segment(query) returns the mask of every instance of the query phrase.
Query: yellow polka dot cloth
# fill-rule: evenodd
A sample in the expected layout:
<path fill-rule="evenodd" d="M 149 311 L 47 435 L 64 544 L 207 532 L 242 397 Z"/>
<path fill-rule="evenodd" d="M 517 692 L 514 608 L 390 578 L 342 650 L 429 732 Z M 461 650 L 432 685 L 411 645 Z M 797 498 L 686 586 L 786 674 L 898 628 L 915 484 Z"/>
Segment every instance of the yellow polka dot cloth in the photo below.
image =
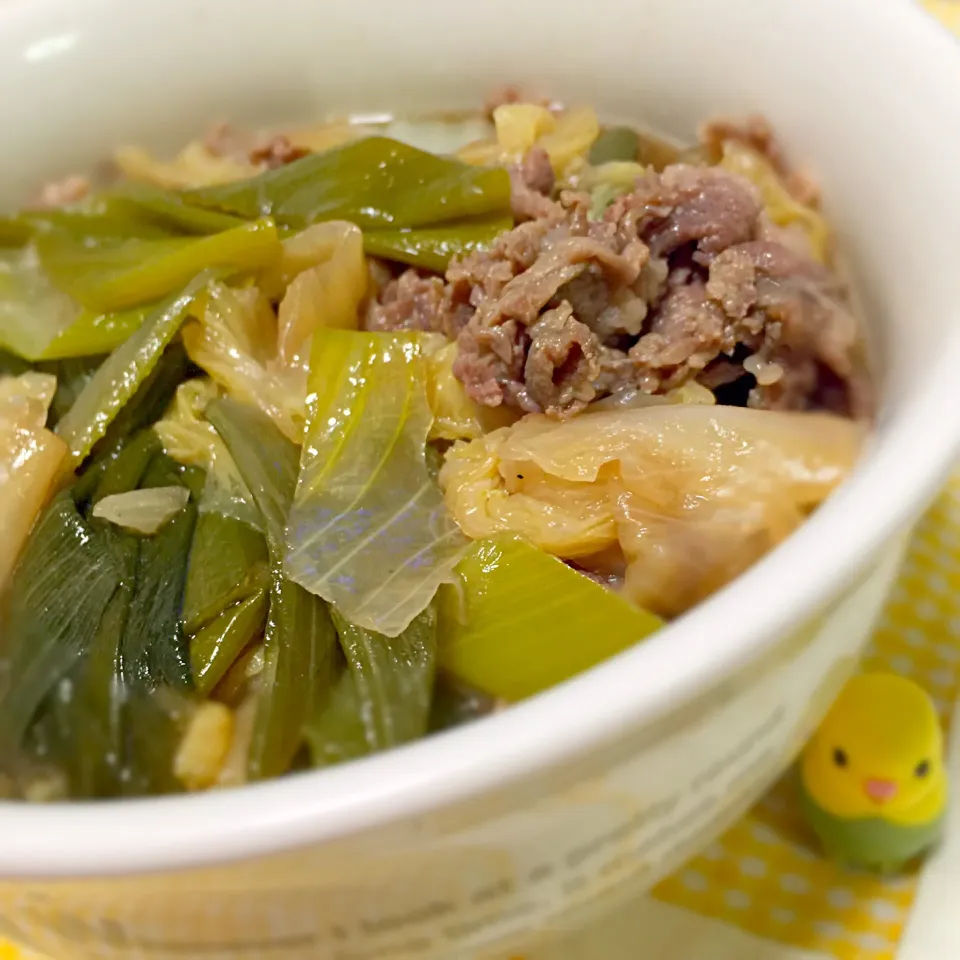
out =
<path fill-rule="evenodd" d="M 817 855 L 800 820 L 792 786 L 784 782 L 717 842 L 656 888 L 651 897 L 565 940 L 524 956 L 522 960 L 668 960 L 679 957 L 701 960 L 960 960 L 960 797 L 953 802 L 951 816 L 959 830 L 949 831 L 945 849 L 918 874 L 887 880 L 849 872 Z M 960 694 L 960 477 L 958 473 L 918 527 L 904 567 L 873 640 L 865 668 L 897 671 L 914 679 L 932 693 L 947 730 Z M 921 0 L 927 9 L 960 37 L 960 0 Z M 0 960 L 43 960 L 1 941 Z M 951 765 L 954 785 L 960 780 L 960 729 L 954 732 Z"/>
<path fill-rule="evenodd" d="M 886 880 L 849 872 L 817 855 L 800 820 L 792 781 L 773 790 L 747 817 L 678 873 L 664 881 L 654 893 L 657 898 L 741 928 L 760 936 L 845 960 L 891 960 L 896 956 L 918 889 L 918 876 Z M 865 668 L 899 672 L 918 682 L 933 696 L 947 728 L 960 690 L 960 480 L 957 476 L 921 523 L 864 664 Z M 955 955 L 960 958 L 960 925 Z M 960 884 L 955 897 L 960 904 Z"/>

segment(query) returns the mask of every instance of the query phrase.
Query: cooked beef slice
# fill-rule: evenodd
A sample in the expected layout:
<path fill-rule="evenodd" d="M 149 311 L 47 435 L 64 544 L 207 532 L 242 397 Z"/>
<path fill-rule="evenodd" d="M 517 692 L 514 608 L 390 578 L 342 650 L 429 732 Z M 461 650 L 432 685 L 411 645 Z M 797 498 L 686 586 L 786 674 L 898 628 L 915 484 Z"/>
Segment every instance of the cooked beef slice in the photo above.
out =
<path fill-rule="evenodd" d="M 516 228 L 500 236 L 490 249 L 451 262 L 444 281 L 408 271 L 387 285 L 367 311 L 369 329 L 431 329 L 458 340 L 458 358 L 453 369 L 475 401 L 561 417 L 577 412 L 594 399 L 626 389 L 660 394 L 693 379 L 731 396 L 746 393 L 752 406 L 796 410 L 822 407 L 857 416 L 870 414 L 872 399 L 860 352 L 858 327 L 848 307 L 844 287 L 830 271 L 770 231 L 757 190 L 747 180 L 714 166 L 677 164 L 644 175 L 597 220 L 589 218 L 590 196 L 568 191 L 555 198 L 553 172 L 543 151 L 533 151 L 511 170 Z M 763 130 L 753 130 L 755 143 L 762 144 Z M 744 382 L 745 391 L 726 388 Z"/>

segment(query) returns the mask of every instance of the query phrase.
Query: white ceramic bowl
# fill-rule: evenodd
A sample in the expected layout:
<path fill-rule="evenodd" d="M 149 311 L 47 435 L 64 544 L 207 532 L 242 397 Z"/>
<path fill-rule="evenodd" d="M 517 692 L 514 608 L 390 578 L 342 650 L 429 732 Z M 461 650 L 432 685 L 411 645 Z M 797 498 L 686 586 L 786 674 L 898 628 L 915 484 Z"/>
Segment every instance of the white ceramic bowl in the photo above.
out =
<path fill-rule="evenodd" d="M 782 771 L 852 665 L 895 570 L 905 533 L 945 475 L 960 439 L 960 272 L 956 268 L 960 222 L 960 48 L 906 0 L 598 0 L 587 3 L 503 0 L 364 0 L 333 4 L 289 0 L 7 0 L 0 8 L 0 200 L 12 204 L 45 178 L 92 165 L 121 140 L 171 148 L 217 118 L 284 121 L 348 109 L 409 111 L 476 104 L 499 82 L 515 82 L 596 106 L 609 118 L 638 119 L 685 137 L 708 113 L 762 111 L 774 120 L 794 155 L 808 160 L 823 178 L 828 211 L 853 262 L 881 360 L 885 402 L 871 449 L 854 477 L 791 540 L 728 588 L 645 643 L 573 682 L 491 719 L 374 759 L 232 792 L 129 803 L 43 808 L 0 805 L 0 913 L 11 933 L 64 960 L 83 957 L 461 958 L 504 947 L 613 896 L 640 891 L 712 837 Z"/>

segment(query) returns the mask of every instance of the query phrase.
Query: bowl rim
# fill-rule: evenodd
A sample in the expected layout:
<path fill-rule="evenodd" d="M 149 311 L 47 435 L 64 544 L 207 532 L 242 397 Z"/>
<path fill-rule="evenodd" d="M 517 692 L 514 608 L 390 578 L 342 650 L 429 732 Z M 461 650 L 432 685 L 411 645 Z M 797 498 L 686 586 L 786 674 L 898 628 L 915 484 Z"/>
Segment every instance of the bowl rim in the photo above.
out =
<path fill-rule="evenodd" d="M 727 587 L 643 642 L 585 673 L 500 714 L 351 764 L 227 790 L 184 796 L 42 805 L 0 802 L 0 875 L 25 878 L 104 876 L 185 869 L 255 857 L 344 838 L 419 817 L 521 781 L 535 770 L 548 770 L 613 740 L 625 729 L 641 727 L 702 692 L 737 666 L 770 651 L 785 633 L 808 621 L 812 612 L 848 587 L 882 548 L 915 519 L 949 473 L 960 445 L 960 418 L 943 418 L 960 397 L 954 376 L 960 365 L 960 322 L 927 373 L 926 386 L 901 406 L 845 483 L 792 537 Z M 927 74 L 960 90 L 960 45 L 913 1 L 878 5 L 872 0 L 857 0 L 878 24 L 922 55 Z M 558 718 L 577 716 L 577 724 L 564 739 L 555 735 Z M 644 676 L 658 678 L 641 697 L 636 696 Z M 741 599 L 747 594 L 764 599 L 745 610 Z M 825 543 L 830 543 L 831 563 L 822 563 Z M 26 4 L 14 2 L 4 12 L 23 11 Z M 708 646 L 696 643 L 706 633 L 712 638 Z M 593 704 L 588 715 L 580 707 L 585 701 Z"/>

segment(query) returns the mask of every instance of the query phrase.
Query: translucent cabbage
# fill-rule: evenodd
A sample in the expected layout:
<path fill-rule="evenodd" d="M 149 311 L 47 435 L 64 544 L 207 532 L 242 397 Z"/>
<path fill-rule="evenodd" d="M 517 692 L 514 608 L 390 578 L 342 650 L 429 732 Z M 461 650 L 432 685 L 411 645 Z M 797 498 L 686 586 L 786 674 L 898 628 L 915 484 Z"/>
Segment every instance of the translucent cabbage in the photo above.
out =
<path fill-rule="evenodd" d="M 116 165 L 129 179 L 166 188 L 196 188 L 226 183 L 251 177 L 258 172 L 253 164 L 241 162 L 229 157 L 218 156 L 200 141 L 192 141 L 171 161 L 167 162 L 156 159 L 146 150 L 133 146 L 125 146 L 116 151 L 114 158 Z"/>
<path fill-rule="evenodd" d="M 79 309 L 74 301 L 53 286 L 40 267 L 36 253 L 32 245 L 22 249 L 0 252 L 0 347 L 30 361 L 42 359 L 49 344 L 70 327 L 78 316 Z"/>
<path fill-rule="evenodd" d="M 831 233 L 825 218 L 817 211 L 801 203 L 793 197 L 769 162 L 759 153 L 734 139 L 723 142 L 723 153 L 720 166 L 753 182 L 760 191 L 768 217 L 777 226 L 785 228 L 798 227 L 807 238 L 812 255 L 821 262 L 827 262 L 830 252 Z"/>
<path fill-rule="evenodd" d="M 458 157 L 465 162 L 478 165 L 517 163 L 534 145 L 545 150 L 556 173 L 561 176 L 571 164 L 578 161 L 583 162 L 600 133 L 600 125 L 593 108 L 571 108 L 558 115 L 539 104 L 520 103 L 500 105 L 493 113 L 496 132 L 496 141 L 481 140 L 467 145 L 458 151 Z"/>
<path fill-rule="evenodd" d="M 287 532 L 286 575 L 333 604 L 352 624 L 393 637 L 399 635 L 428 604 L 440 583 L 449 580 L 465 544 L 457 526 L 448 515 L 426 459 L 426 445 L 433 417 L 425 393 L 422 340 L 417 334 L 379 334 L 324 331 L 315 336 L 311 358 L 309 424 L 301 459 L 301 471 Z"/>
<path fill-rule="evenodd" d="M 439 477 L 448 508 L 467 536 L 476 539 L 514 533 L 549 552 L 566 559 L 587 558 L 612 549 L 622 554 L 628 595 L 642 607 L 667 616 L 680 613 L 743 571 L 758 557 L 789 535 L 847 474 L 858 455 L 863 427 L 830 414 L 797 414 L 695 404 L 674 404 L 590 413 L 564 423 L 529 415 L 515 425 L 450 449 Z"/>
<path fill-rule="evenodd" d="M 201 321 L 189 323 L 182 332 L 183 341 L 190 359 L 212 377 L 227 395 L 257 407 L 267 415 L 288 438 L 299 444 L 302 438 L 305 420 L 306 374 L 302 367 L 283 367 L 277 360 L 277 318 L 265 295 L 256 287 L 233 288 L 217 281 L 211 285 Z"/>
<path fill-rule="evenodd" d="M 94 517 L 105 520 L 132 532 L 147 535 L 153 535 L 186 505 L 191 495 L 185 487 L 173 486 L 134 490 L 105 497 L 94 506 L 92 513 Z"/>
<path fill-rule="evenodd" d="M 541 137 L 554 131 L 557 126 L 557 118 L 546 108 L 538 104 L 519 103 L 499 105 L 493 113 L 497 141 L 501 152 L 500 159 L 508 161 L 520 161 Z"/>
<path fill-rule="evenodd" d="M 66 445 L 45 427 L 48 409 L 56 389 L 56 378 L 50 375 L 27 372 L 17 377 L 0 377 L 0 593 L 49 494 L 66 452 Z"/>
<path fill-rule="evenodd" d="M 302 354 L 315 330 L 322 328 L 335 329 L 356 329 L 359 323 L 358 309 L 367 292 L 368 274 L 363 245 L 363 235 L 355 225 L 342 221 L 331 221 L 310 227 L 294 238 L 285 242 L 285 259 L 299 258 L 306 266 L 291 280 L 278 309 L 278 332 L 277 353 L 279 362 L 285 366 L 302 365 L 306 358 Z"/>
<path fill-rule="evenodd" d="M 181 464 L 203 468 L 208 473 L 199 511 L 219 513 L 256 526 L 259 521 L 257 512 L 233 460 L 217 432 L 204 416 L 207 405 L 221 394 L 217 385 L 211 381 L 203 378 L 192 378 L 178 387 L 174 400 L 164 417 L 155 424 L 154 428 L 167 455 Z"/>
<path fill-rule="evenodd" d="M 276 315 L 264 291 L 257 287 L 232 288 L 220 283 L 213 283 L 202 320 L 187 327 L 182 335 L 190 358 L 216 381 L 226 394 L 263 410 L 288 438 L 300 445 L 303 436 L 307 387 L 306 362 L 311 337 L 318 328 L 356 329 L 359 322 L 359 306 L 367 292 L 368 274 L 360 229 L 340 220 L 315 225 L 284 241 L 281 258 L 263 276 L 262 287 L 281 299 Z"/>

